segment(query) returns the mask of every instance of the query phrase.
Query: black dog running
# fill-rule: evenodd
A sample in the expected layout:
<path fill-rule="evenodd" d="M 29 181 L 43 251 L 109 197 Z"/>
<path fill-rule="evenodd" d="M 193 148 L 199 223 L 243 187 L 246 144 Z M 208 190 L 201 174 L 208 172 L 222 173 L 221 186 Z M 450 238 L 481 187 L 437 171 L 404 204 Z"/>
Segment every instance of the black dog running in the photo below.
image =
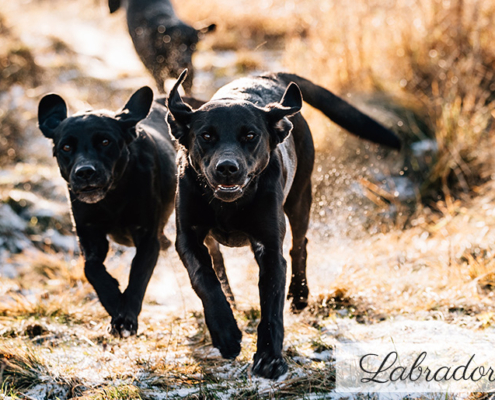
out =
<path fill-rule="evenodd" d="M 177 16 L 169 0 L 128 0 L 122 3 L 125 5 L 128 29 L 137 53 L 145 66 L 153 76 L 159 91 L 164 94 L 164 83 L 167 78 L 176 78 L 184 68 L 188 68 L 190 72 L 188 78 L 184 83 L 185 92 L 190 93 L 193 81 L 192 57 L 199 39 L 205 34 L 215 30 L 216 25 L 212 24 L 198 30 L 180 20 Z M 111 14 L 121 7 L 121 0 L 109 0 L 108 2 Z"/>
<path fill-rule="evenodd" d="M 287 365 L 282 356 L 284 331 L 283 318 L 286 272 L 286 262 L 283 256 L 282 245 L 286 230 L 284 212 L 288 217 L 293 235 L 291 252 L 292 274 L 288 295 L 292 300 L 292 310 L 298 311 L 306 307 L 309 293 L 306 280 L 306 240 L 311 203 L 311 177 L 314 161 L 314 146 L 310 130 L 305 120 L 299 112 L 302 105 L 301 90 L 304 99 L 331 119 L 358 136 L 396 148 L 400 148 L 400 141 L 393 133 L 325 89 L 295 75 L 277 74 L 240 79 L 220 89 L 211 100 L 195 110 L 182 101 L 177 89 L 185 77 L 185 70 L 170 93 L 168 120 L 170 131 L 180 146 L 180 171 L 176 201 L 177 235 L 176 248 L 189 274 L 192 285 L 203 303 L 206 322 L 214 344 L 225 358 L 235 358 L 240 352 L 241 333 L 212 266 L 212 261 L 203 243 L 211 237 L 228 246 L 251 246 L 260 269 L 259 284 L 261 319 L 258 329 L 257 351 L 254 357 L 253 370 L 255 374 L 274 379 L 287 372 Z"/>
<path fill-rule="evenodd" d="M 163 229 L 173 209 L 176 184 L 175 150 L 164 122 L 166 108 L 155 102 L 148 117 L 154 94 L 150 88 L 144 87 L 134 93 L 122 110 L 115 113 L 104 111 L 85 112 L 68 117 L 66 104 L 60 96 L 51 93 L 40 100 L 38 117 L 40 129 L 45 136 L 53 140 L 53 153 L 57 160 L 62 176 L 68 183 L 73 216 L 80 245 L 85 261 L 85 273 L 88 280 L 94 287 L 102 304 L 112 318 L 111 331 L 114 335 L 125 336 L 136 334 L 144 294 L 158 258 L 160 247 L 166 248 L 170 243 L 163 233 Z M 107 234 L 120 244 L 136 247 L 136 253 L 132 262 L 128 285 L 124 292 L 120 291 L 118 283 L 106 270 L 104 264 L 109 245 Z"/>

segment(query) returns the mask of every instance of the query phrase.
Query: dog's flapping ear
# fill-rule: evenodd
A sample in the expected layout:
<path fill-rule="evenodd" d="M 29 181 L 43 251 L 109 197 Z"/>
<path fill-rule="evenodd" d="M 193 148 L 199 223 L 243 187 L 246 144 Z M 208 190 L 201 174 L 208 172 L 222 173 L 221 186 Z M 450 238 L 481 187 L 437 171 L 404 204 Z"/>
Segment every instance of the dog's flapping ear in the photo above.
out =
<path fill-rule="evenodd" d="M 137 123 L 146 118 L 150 110 L 153 100 L 153 92 L 151 88 L 144 86 L 136 91 L 129 99 L 123 108 L 115 114 L 115 119 L 118 121 L 126 135 L 125 140 L 129 142 L 136 138 L 136 134 L 135 127 Z"/>
<path fill-rule="evenodd" d="M 110 13 L 114 13 L 115 12 L 120 8 L 121 4 L 121 0 L 109 0 L 108 2 Z"/>
<path fill-rule="evenodd" d="M 212 32 L 216 30 L 216 24 L 214 23 L 197 30 L 198 36 L 200 39 L 206 34 Z"/>
<path fill-rule="evenodd" d="M 280 102 L 269 104 L 266 108 L 268 109 L 267 116 L 269 126 L 271 129 L 273 144 L 276 145 L 284 141 L 291 131 L 293 126 L 288 117 L 294 115 L 300 111 L 302 106 L 302 95 L 298 86 L 294 83 L 290 83 L 285 92 Z"/>
<path fill-rule="evenodd" d="M 169 111 L 167 115 L 167 122 L 170 128 L 170 132 L 173 138 L 178 141 L 181 145 L 187 148 L 187 136 L 190 128 L 190 124 L 194 111 L 188 104 L 184 103 L 178 91 L 179 87 L 185 79 L 187 75 L 187 68 L 181 74 L 172 89 L 168 98 L 167 105 Z"/>
<path fill-rule="evenodd" d="M 55 130 L 63 120 L 67 118 L 67 107 L 65 102 L 58 94 L 48 94 L 41 99 L 38 108 L 38 125 L 44 136 L 53 140 Z"/>

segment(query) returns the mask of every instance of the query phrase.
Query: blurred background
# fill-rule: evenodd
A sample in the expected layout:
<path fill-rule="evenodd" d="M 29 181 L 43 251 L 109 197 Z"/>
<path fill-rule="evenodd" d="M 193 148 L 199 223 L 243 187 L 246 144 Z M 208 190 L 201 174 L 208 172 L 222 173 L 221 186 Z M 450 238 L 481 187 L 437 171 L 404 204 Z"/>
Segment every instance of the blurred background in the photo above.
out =
<path fill-rule="evenodd" d="M 478 328 L 490 328 L 494 320 L 492 290 L 495 285 L 494 241 L 495 203 L 493 156 L 495 93 L 495 2 L 476 0 L 320 0 L 186 0 L 172 2 L 179 17 L 197 29 L 214 22 L 218 28 L 201 40 L 193 59 L 195 70 L 193 96 L 206 101 L 222 85 L 240 76 L 265 72 L 287 71 L 301 75 L 339 95 L 396 132 L 405 144 L 400 154 L 352 137 L 307 105 L 303 110 L 316 142 L 317 160 L 313 177 L 314 192 L 308 265 L 312 304 L 303 319 L 309 326 L 337 317 L 368 324 L 389 322 L 401 314 L 413 319 L 439 319 Z M 91 330 L 104 330 L 107 318 L 84 277 L 66 198 L 66 188 L 51 153 L 51 144 L 37 129 L 37 104 L 44 93 L 57 92 L 68 102 L 70 113 L 91 108 L 117 110 L 139 86 L 155 84 L 135 53 L 127 29 L 124 9 L 110 15 L 104 0 L 0 0 L 0 313 L 13 336 L 30 334 L 12 321 L 20 316 L 82 322 Z M 176 253 L 170 249 L 161 257 L 148 291 L 145 310 L 189 318 L 190 313 L 201 308 Z M 247 325 L 257 318 L 257 267 L 249 250 L 224 249 L 228 275 Z M 106 263 L 124 285 L 134 250 L 114 245 Z M 173 217 L 165 230 L 175 240 Z M 290 234 L 284 250 L 288 257 Z"/>

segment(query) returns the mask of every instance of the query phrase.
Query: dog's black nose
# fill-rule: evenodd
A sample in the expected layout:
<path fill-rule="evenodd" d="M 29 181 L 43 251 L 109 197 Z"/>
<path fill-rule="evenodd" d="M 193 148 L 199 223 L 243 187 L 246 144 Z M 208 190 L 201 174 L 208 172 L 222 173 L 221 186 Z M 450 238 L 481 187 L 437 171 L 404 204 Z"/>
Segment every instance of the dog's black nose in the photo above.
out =
<path fill-rule="evenodd" d="M 85 165 L 83 166 L 77 167 L 75 171 L 75 175 L 79 178 L 84 179 L 90 179 L 95 174 L 96 170 L 93 166 L 89 165 Z"/>
<path fill-rule="evenodd" d="M 217 172 L 224 176 L 229 176 L 233 175 L 239 171 L 239 167 L 238 163 L 234 160 L 224 160 L 219 162 L 216 166 L 216 168 Z"/>

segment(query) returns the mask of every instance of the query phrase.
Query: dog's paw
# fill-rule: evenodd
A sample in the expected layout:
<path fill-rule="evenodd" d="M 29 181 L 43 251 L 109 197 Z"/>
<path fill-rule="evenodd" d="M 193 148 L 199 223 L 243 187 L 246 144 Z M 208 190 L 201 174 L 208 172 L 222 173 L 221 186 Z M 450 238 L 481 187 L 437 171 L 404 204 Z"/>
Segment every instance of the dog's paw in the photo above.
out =
<path fill-rule="evenodd" d="M 209 327 L 211 337 L 213 346 L 219 350 L 223 358 L 228 359 L 235 359 L 239 355 L 241 348 L 242 333 L 237 326 L 235 319 L 232 316 L 232 320 L 222 326 Z"/>
<path fill-rule="evenodd" d="M 110 334 L 116 337 L 121 338 L 126 338 L 137 334 L 138 324 L 136 319 L 129 317 L 121 316 L 116 317 L 112 319 L 110 327 Z"/>
<path fill-rule="evenodd" d="M 292 313 L 297 314 L 307 307 L 308 303 L 308 298 L 306 297 L 293 297 L 290 305 L 290 309 Z"/>
<path fill-rule="evenodd" d="M 288 371 L 288 367 L 286 361 L 281 357 L 275 357 L 266 353 L 255 353 L 254 360 L 252 370 L 253 373 L 258 376 L 269 379 L 277 379 Z"/>
<path fill-rule="evenodd" d="M 295 314 L 300 313 L 303 309 L 307 307 L 308 303 L 309 291 L 307 285 L 298 285 L 291 283 L 287 297 L 287 300 L 292 299 L 290 307 L 291 312 Z"/>

